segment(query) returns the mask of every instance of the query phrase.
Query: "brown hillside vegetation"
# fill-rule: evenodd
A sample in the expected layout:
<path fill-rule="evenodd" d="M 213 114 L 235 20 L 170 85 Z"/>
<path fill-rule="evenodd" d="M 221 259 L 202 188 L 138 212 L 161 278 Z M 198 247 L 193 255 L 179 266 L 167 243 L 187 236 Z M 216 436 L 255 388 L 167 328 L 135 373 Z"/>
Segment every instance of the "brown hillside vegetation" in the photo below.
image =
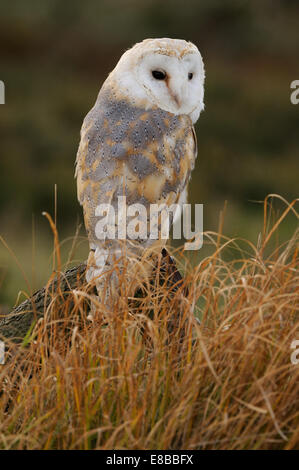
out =
<path fill-rule="evenodd" d="M 287 243 L 279 244 L 279 228 L 291 218 L 299 219 L 295 201 L 285 205 L 282 213 L 273 221 L 267 198 L 264 205 L 265 220 L 257 243 L 228 239 L 220 233 L 204 233 L 204 241 L 210 245 L 211 254 L 194 267 L 185 258 L 185 282 L 171 292 L 159 280 L 146 288 L 142 299 L 121 299 L 115 304 L 113 314 L 107 317 L 100 299 L 94 299 L 84 284 L 70 290 L 71 302 L 61 302 L 59 287 L 54 291 L 46 313 L 26 336 L 21 346 L 7 341 L 6 363 L 0 367 L 1 394 L 0 399 L 0 448 L 7 449 L 290 449 L 299 448 L 299 365 L 291 362 L 292 342 L 299 339 L 298 316 L 299 305 L 298 232 Z M 86 316 L 87 302 L 93 302 L 98 308 L 92 322 Z M 167 327 L 180 310 L 181 321 L 171 330 Z M 233 248 L 239 256 L 227 260 L 226 252 Z M 177 251 L 176 258 L 182 264 L 183 254 Z"/>

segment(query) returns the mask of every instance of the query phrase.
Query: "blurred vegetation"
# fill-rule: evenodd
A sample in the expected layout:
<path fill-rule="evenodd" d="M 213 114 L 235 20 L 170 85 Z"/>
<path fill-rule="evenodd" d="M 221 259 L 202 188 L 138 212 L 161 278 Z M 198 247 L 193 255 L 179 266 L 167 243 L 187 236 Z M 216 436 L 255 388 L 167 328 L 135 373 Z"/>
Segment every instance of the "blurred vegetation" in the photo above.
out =
<path fill-rule="evenodd" d="M 290 103 L 290 82 L 298 78 L 298 22 L 299 6 L 297 0 L 251 0 L 208 0 L 168 1 L 144 0 L 63 1 L 54 0 L 16 2 L 2 1 L 0 5 L 0 79 L 6 83 L 6 104 L 0 108 L 0 232 L 15 253 L 34 287 L 39 287 L 48 276 L 51 265 L 51 236 L 47 221 L 41 216 L 42 211 L 54 212 L 54 184 L 58 184 L 58 228 L 62 238 L 74 235 L 78 221 L 82 221 L 82 210 L 77 202 L 74 175 L 74 163 L 82 120 L 94 102 L 100 86 L 125 49 L 147 37 L 173 37 L 191 40 L 200 48 L 206 66 L 206 108 L 197 125 L 199 155 L 190 190 L 191 202 L 204 202 L 204 230 L 216 229 L 220 212 L 226 199 L 228 204 L 224 230 L 227 235 L 253 237 L 262 219 L 262 208 L 255 201 L 260 201 L 269 193 L 277 193 L 290 201 L 298 195 L 298 140 L 299 108 Z M 0 305 L 15 301 L 16 292 L 24 285 L 20 271 L 5 247 L 0 246 Z M 32 258 L 32 222 L 33 214 L 36 237 L 35 269 Z M 75 254 L 83 260 L 87 253 L 86 243 Z M 292 233 L 294 226 L 285 228 L 285 237 Z"/>

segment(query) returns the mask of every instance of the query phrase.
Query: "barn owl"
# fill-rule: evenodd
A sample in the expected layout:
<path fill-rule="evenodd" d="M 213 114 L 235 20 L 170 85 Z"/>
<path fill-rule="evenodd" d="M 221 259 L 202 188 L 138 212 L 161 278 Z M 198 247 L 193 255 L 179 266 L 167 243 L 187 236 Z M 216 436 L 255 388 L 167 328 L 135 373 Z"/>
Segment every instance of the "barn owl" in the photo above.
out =
<path fill-rule="evenodd" d="M 197 154 L 196 136 L 193 126 L 204 107 L 204 68 L 201 55 L 196 46 L 184 40 L 164 38 L 162 39 L 146 39 L 125 52 L 102 86 L 94 106 L 84 119 L 76 162 L 76 170 L 78 198 L 83 208 L 90 249 L 86 278 L 88 282 L 97 278 L 98 292 L 104 274 L 110 272 L 114 262 L 120 259 L 124 244 L 117 238 L 108 240 L 98 239 L 96 227 L 99 219 L 97 209 L 100 204 L 111 204 L 117 214 L 118 200 L 120 196 L 125 196 L 127 205 L 139 203 L 149 209 L 150 205 L 164 203 L 168 206 L 174 203 L 182 204 L 186 202 L 187 187 Z M 135 265 L 145 252 L 156 246 L 161 250 L 161 241 L 148 240 L 126 241 L 126 260 L 135 255 Z M 128 270 L 132 276 L 134 271 L 133 262 Z M 140 263 L 135 271 L 140 271 Z"/>

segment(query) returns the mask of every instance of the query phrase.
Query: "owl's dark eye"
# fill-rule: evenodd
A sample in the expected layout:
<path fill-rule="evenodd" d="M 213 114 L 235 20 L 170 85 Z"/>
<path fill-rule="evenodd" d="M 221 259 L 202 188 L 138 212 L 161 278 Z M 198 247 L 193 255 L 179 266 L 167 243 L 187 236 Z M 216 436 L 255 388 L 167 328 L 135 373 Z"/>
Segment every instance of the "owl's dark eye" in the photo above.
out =
<path fill-rule="evenodd" d="M 188 79 L 191 80 L 192 80 L 193 77 L 193 73 L 189 72 L 191 73 L 188 73 Z"/>
<path fill-rule="evenodd" d="M 154 70 L 153 72 L 152 70 L 152 75 L 155 79 L 160 80 L 164 80 L 166 77 L 166 73 L 162 71 L 158 70 Z"/>

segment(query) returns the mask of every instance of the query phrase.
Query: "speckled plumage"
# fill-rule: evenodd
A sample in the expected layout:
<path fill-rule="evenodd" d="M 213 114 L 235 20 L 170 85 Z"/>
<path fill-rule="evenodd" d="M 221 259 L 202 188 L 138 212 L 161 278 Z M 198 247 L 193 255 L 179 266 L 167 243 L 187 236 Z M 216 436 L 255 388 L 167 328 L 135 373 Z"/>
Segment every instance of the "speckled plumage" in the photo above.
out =
<path fill-rule="evenodd" d="M 91 248 L 97 252 L 92 251 L 89 259 L 90 268 L 88 281 L 103 271 L 105 264 L 109 265 L 108 249 L 111 255 L 118 250 L 119 240 L 100 241 L 96 237 L 95 228 L 98 218 L 94 212 L 99 204 L 111 203 L 117 212 L 118 196 L 126 196 L 127 204 L 142 203 L 148 210 L 151 203 L 165 203 L 169 205 L 180 202 L 184 197 L 197 154 L 196 139 L 192 121 L 190 115 L 172 112 L 161 108 L 154 102 L 136 91 L 136 96 L 122 84 L 122 77 L 119 79 L 117 66 L 105 82 L 99 93 L 95 104 L 84 120 L 81 132 L 81 140 L 77 156 L 76 174 L 77 178 L 78 198 L 83 207 L 85 223 Z M 140 248 L 147 247 L 155 241 L 149 240 L 143 243 L 139 240 L 137 244 Z M 99 253 L 107 253 L 104 257 L 100 255 L 102 266 L 98 266 Z M 150 50 L 156 50 L 153 46 L 156 40 L 150 40 Z M 183 42 L 186 50 L 189 43 Z M 170 46 L 172 40 L 167 40 Z M 134 48 L 141 48 L 140 44 Z M 132 54 L 128 56 L 131 61 Z M 158 44 L 158 50 L 162 50 Z"/>

